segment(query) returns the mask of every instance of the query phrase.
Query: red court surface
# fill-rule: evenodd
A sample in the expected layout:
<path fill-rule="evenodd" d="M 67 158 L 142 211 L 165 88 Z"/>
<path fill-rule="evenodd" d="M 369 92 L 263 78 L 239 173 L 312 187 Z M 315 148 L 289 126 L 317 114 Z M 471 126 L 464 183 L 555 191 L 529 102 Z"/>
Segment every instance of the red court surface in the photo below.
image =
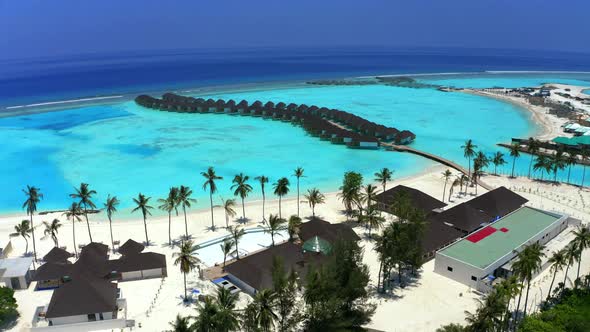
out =
<path fill-rule="evenodd" d="M 499 229 L 501 230 L 500 231 L 505 233 L 509 231 L 510 230 L 504 227 L 503 227 Z"/>
<path fill-rule="evenodd" d="M 476 243 L 497 231 L 497 229 L 491 226 L 488 226 L 477 232 L 465 238 L 469 241 L 473 243 Z"/>

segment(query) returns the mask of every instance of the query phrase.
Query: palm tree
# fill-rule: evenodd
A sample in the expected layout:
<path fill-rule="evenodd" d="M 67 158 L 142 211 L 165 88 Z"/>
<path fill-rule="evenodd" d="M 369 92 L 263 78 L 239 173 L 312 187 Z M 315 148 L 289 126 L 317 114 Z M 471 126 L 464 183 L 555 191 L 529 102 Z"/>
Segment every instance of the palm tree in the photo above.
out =
<path fill-rule="evenodd" d="M 84 214 L 87 225 L 90 242 L 93 242 L 89 224 L 87 213 L 89 208 L 95 209 L 96 207 L 92 200 L 92 196 L 96 194 L 96 191 L 89 189 L 89 185 L 85 183 L 81 183 L 79 188 L 74 188 L 76 193 L 71 194 L 70 197 L 79 199 L 79 204 L 83 209 Z"/>
<path fill-rule="evenodd" d="M 219 310 L 215 317 L 217 327 L 216 331 L 235 331 L 239 329 L 239 315 L 235 309 L 237 302 L 239 298 L 237 293 L 232 293 L 230 289 L 221 287 L 217 289 L 216 299 L 215 300 Z"/>
<path fill-rule="evenodd" d="M 255 177 L 255 180 L 259 181 L 261 188 L 262 195 L 263 199 L 263 207 L 262 205 L 263 211 L 263 221 L 266 221 L 265 214 L 265 184 L 269 182 L 269 178 L 263 175 Z"/>
<path fill-rule="evenodd" d="M 235 210 L 234 211 L 235 205 L 235 199 L 228 199 L 226 200 L 222 198 L 222 206 L 224 210 L 225 214 L 226 222 L 226 228 L 230 227 L 229 226 L 229 218 L 234 218 L 237 214 Z"/>
<path fill-rule="evenodd" d="M 289 234 L 289 241 L 293 241 L 294 237 L 294 235 L 298 233 L 302 222 L 301 218 L 295 215 L 293 215 L 289 217 L 287 229 Z"/>
<path fill-rule="evenodd" d="M 227 257 L 231 252 L 234 246 L 234 244 L 233 240 L 229 239 L 226 238 L 220 245 L 222 251 L 224 256 L 223 262 L 223 266 L 225 269 L 226 263 L 226 259 Z"/>
<path fill-rule="evenodd" d="M 549 172 L 550 168 L 551 170 L 551 165 L 549 161 L 545 155 L 540 155 L 535 158 L 535 162 L 533 166 L 533 170 L 536 171 L 541 171 L 541 181 L 543 181 L 543 176 L 544 172 Z"/>
<path fill-rule="evenodd" d="M 137 198 L 133 198 L 133 200 L 136 205 L 136 206 L 132 211 L 132 212 L 141 211 L 143 217 L 144 225 L 146 240 L 146 245 L 150 246 L 149 245 L 149 241 L 147 229 L 147 216 L 151 214 L 150 210 L 154 208 L 148 204 L 151 197 L 147 197 L 140 193 L 139 193 Z"/>
<path fill-rule="evenodd" d="M 568 171 L 567 182 L 569 185 L 570 181 L 570 177 L 572 166 L 574 166 L 577 164 L 578 160 L 576 155 L 572 153 L 569 153 L 566 158 L 565 161 L 565 163 L 568 167 Z"/>
<path fill-rule="evenodd" d="M 157 199 L 160 204 L 157 208 L 168 213 L 169 225 L 169 245 L 172 245 L 171 234 L 171 216 L 172 212 L 177 208 L 178 198 L 178 188 L 174 187 L 170 187 L 168 196 L 165 198 Z"/>
<path fill-rule="evenodd" d="M 253 302 L 250 303 L 245 310 L 245 314 L 260 331 L 269 332 L 274 330 L 275 324 L 279 317 L 275 312 L 275 307 L 276 297 L 275 293 L 268 289 L 263 289 L 263 290 L 255 294 Z"/>
<path fill-rule="evenodd" d="M 206 180 L 203 185 L 203 189 L 207 191 L 207 187 L 209 187 L 210 199 L 211 212 L 212 230 L 216 229 L 215 228 L 213 213 L 213 203 L 212 198 L 213 194 L 217 191 L 217 187 L 215 181 L 223 179 L 221 176 L 217 176 L 213 167 L 209 167 L 207 171 L 206 172 L 202 172 L 201 175 L 206 178 Z"/>
<path fill-rule="evenodd" d="M 274 190 L 274 194 L 278 196 L 279 196 L 279 217 L 282 218 L 281 205 L 281 201 L 282 197 L 288 194 L 289 190 L 289 184 L 290 186 L 289 180 L 285 177 L 283 177 L 273 184 Z"/>
<path fill-rule="evenodd" d="M 26 244 L 25 254 L 28 253 L 28 237 L 30 237 L 30 232 L 31 234 L 32 230 L 30 227 L 29 220 L 23 220 L 20 222 L 21 223 L 14 226 L 15 231 L 16 232 L 11 234 L 11 236 L 21 236 L 25 240 Z"/>
<path fill-rule="evenodd" d="M 554 174 L 554 182 L 557 182 L 557 178 L 556 180 L 558 170 L 562 170 L 565 168 L 566 164 L 566 158 L 564 154 L 563 150 L 557 150 L 550 158 L 551 165 L 552 167 L 552 171 Z"/>
<path fill-rule="evenodd" d="M 272 245 L 273 247 L 275 244 L 274 237 L 276 233 L 286 229 L 285 226 L 286 220 L 283 219 L 276 215 L 270 214 L 268 221 L 268 224 L 265 230 L 265 233 L 269 233 L 271 235 Z"/>
<path fill-rule="evenodd" d="M 383 193 L 384 191 L 385 193 L 386 189 L 387 182 L 391 181 L 394 171 L 392 171 L 387 168 L 383 168 L 378 172 L 374 173 L 375 179 L 375 181 L 379 182 L 382 186 L 383 188 Z"/>
<path fill-rule="evenodd" d="M 548 261 L 552 265 L 551 269 L 553 272 L 553 276 L 552 281 L 549 288 L 547 296 L 546 301 L 548 301 L 551 295 L 551 293 L 556 276 L 557 272 L 563 269 L 563 268 L 567 263 L 566 251 L 563 249 L 553 253 L 553 254 Z"/>
<path fill-rule="evenodd" d="M 520 151 L 519 149 L 520 147 L 518 143 L 512 143 L 510 147 L 510 156 L 513 157 L 512 169 L 511 173 L 511 177 L 514 178 L 514 173 L 515 163 L 516 159 L 520 156 Z"/>
<path fill-rule="evenodd" d="M 494 164 L 494 175 L 498 176 L 497 175 L 497 167 L 506 164 L 506 162 L 504 158 L 504 154 L 503 153 L 498 151 L 498 152 L 495 153 L 492 159 L 492 163 Z"/>
<path fill-rule="evenodd" d="M 454 187 L 456 187 L 460 182 L 459 178 L 455 178 L 451 184 L 451 185 L 449 189 L 448 201 L 450 201 L 453 193 L 454 191 Z"/>
<path fill-rule="evenodd" d="M 43 222 L 44 226 L 45 226 L 44 235 L 46 236 L 50 236 L 55 244 L 55 248 L 59 246 L 58 239 L 57 237 L 59 229 L 62 225 L 58 219 L 54 219 L 51 223 L 47 222 Z"/>
<path fill-rule="evenodd" d="M 242 202 L 243 214 L 242 219 L 246 220 L 245 219 L 245 207 L 244 200 L 252 190 L 252 185 L 248 184 L 249 176 L 241 174 L 236 175 L 232 181 L 234 183 L 231 187 L 232 190 L 234 190 L 234 196 L 240 196 Z"/>
<path fill-rule="evenodd" d="M 22 190 L 27 198 L 21 207 L 26 209 L 26 211 L 30 218 L 30 224 L 33 243 L 34 258 L 36 262 L 37 260 L 36 245 L 35 241 L 33 217 L 34 214 L 37 210 L 37 205 L 43 197 L 43 195 L 40 191 L 40 189 L 33 186 L 27 185 L 27 188 Z"/>
<path fill-rule="evenodd" d="M 183 317 L 178 314 L 177 315 L 175 321 L 169 323 L 172 328 L 172 330 L 165 331 L 168 332 L 190 332 L 194 331 L 190 328 L 190 322 L 189 317 Z"/>
<path fill-rule="evenodd" d="M 236 249 L 236 257 L 239 261 L 239 258 L 240 260 L 238 247 L 239 241 L 245 234 L 244 228 L 240 228 L 236 226 L 231 226 L 227 228 L 230 234 L 230 235 L 233 239 L 234 244 Z"/>
<path fill-rule="evenodd" d="M 75 223 L 77 221 L 81 221 L 81 217 L 83 213 L 78 203 L 74 202 L 72 202 L 71 206 L 63 213 L 65 214 L 67 219 L 71 218 L 72 222 L 73 245 L 76 258 L 78 257 L 77 252 L 76 240 Z"/>
<path fill-rule="evenodd" d="M 325 196 L 316 188 L 312 188 L 314 189 L 308 189 L 307 194 L 304 195 L 305 198 L 309 205 L 312 209 L 312 216 L 315 217 L 315 206 L 319 204 L 323 204 L 325 201 Z"/>
<path fill-rule="evenodd" d="M 379 212 L 374 206 L 370 206 L 367 210 L 366 212 L 361 218 L 362 224 L 363 222 L 368 230 L 368 234 L 370 238 L 371 235 L 371 230 L 374 228 L 378 229 L 382 227 L 383 223 L 386 219 L 381 216 L 380 216 Z"/>
<path fill-rule="evenodd" d="M 443 194 L 442 201 L 444 202 L 446 190 L 446 188 L 448 181 L 452 175 L 452 172 L 448 169 L 442 173 L 442 174 L 444 181 Z"/>
<path fill-rule="evenodd" d="M 465 174 L 461 174 L 458 178 L 460 187 L 460 192 L 463 191 L 463 185 L 465 185 L 465 189 L 464 194 L 466 194 L 467 188 L 467 183 L 469 179 L 468 178 Z"/>
<path fill-rule="evenodd" d="M 295 170 L 293 175 L 296 177 L 297 181 L 297 216 L 299 216 L 299 207 L 300 201 L 299 203 L 300 191 L 300 178 L 303 177 L 304 177 L 304 169 L 301 167 L 297 167 Z"/>
<path fill-rule="evenodd" d="M 181 273 L 183 273 L 184 285 L 184 300 L 188 302 L 187 290 L 186 275 L 192 271 L 196 268 L 200 261 L 197 255 L 198 246 L 195 246 L 191 240 L 187 241 L 183 241 L 180 246 L 180 251 L 173 254 L 173 257 L 177 257 L 176 258 L 173 265 L 179 265 Z"/>
<path fill-rule="evenodd" d="M 531 174 L 531 167 L 532 167 L 535 154 L 539 152 L 540 147 L 539 142 L 532 137 L 530 137 L 527 143 L 527 152 L 531 155 L 528 173 L 528 177 L 530 180 Z"/>
<path fill-rule="evenodd" d="M 112 216 L 116 211 L 117 213 L 117 206 L 119 205 L 119 201 L 117 197 L 115 196 L 111 197 L 110 194 L 107 198 L 106 202 L 104 204 L 104 208 L 106 212 L 109 222 L 110 232 L 112 247 L 113 253 L 115 250 L 114 245 L 114 241 L 112 229 Z"/>
<path fill-rule="evenodd" d="M 526 316 L 528 299 L 531 281 L 534 275 L 541 267 L 542 257 L 546 255 L 543 252 L 543 246 L 537 243 L 535 243 L 525 247 L 517 256 L 516 260 L 513 265 L 513 269 L 522 281 L 527 283 L 527 288 L 525 298 L 523 320 Z M 518 313 L 522 292 L 521 290 L 516 310 Z"/>
<path fill-rule="evenodd" d="M 576 248 L 577 246 L 578 254 L 577 260 L 578 262 L 577 275 L 576 279 L 579 279 L 580 270 L 582 254 L 584 250 L 588 249 L 590 246 L 590 229 L 587 227 L 580 227 L 575 231 L 573 232 L 574 236 L 574 241 Z"/>
<path fill-rule="evenodd" d="M 582 147 L 581 151 L 580 152 L 581 161 L 583 162 L 583 174 L 581 184 L 581 186 L 579 187 L 583 188 L 584 186 L 585 175 L 587 163 L 590 158 L 590 149 L 589 149 L 586 147 Z"/>
<path fill-rule="evenodd" d="M 361 199 L 362 201 L 366 201 L 367 205 L 367 209 L 370 207 L 371 203 L 374 199 L 377 194 L 377 187 L 371 184 L 369 184 L 364 187 L 364 191 L 361 195 Z"/>
<path fill-rule="evenodd" d="M 186 209 L 191 207 L 191 204 L 197 202 L 197 200 L 190 197 L 193 193 L 190 187 L 185 186 L 181 185 L 179 188 L 178 195 L 178 205 L 182 206 L 183 210 L 185 226 L 185 237 L 188 238 L 188 227 Z"/>
<path fill-rule="evenodd" d="M 468 139 L 461 148 L 463 149 L 464 157 L 469 159 L 468 160 L 468 167 L 469 171 L 468 172 L 468 176 L 471 176 L 471 159 L 475 154 L 475 150 L 477 147 L 477 145 L 473 144 L 472 140 Z"/>
<path fill-rule="evenodd" d="M 489 166 L 490 160 L 482 151 L 478 151 L 474 160 L 474 162 L 476 162 L 480 165 L 480 169 L 482 170 L 487 167 Z"/>
<path fill-rule="evenodd" d="M 576 242 L 571 242 L 566 248 L 565 250 L 567 263 L 566 268 L 564 275 L 564 280 L 563 284 L 565 289 L 569 270 L 569 267 L 575 263 L 579 255 L 578 252 L 579 251 L 576 245 Z"/>

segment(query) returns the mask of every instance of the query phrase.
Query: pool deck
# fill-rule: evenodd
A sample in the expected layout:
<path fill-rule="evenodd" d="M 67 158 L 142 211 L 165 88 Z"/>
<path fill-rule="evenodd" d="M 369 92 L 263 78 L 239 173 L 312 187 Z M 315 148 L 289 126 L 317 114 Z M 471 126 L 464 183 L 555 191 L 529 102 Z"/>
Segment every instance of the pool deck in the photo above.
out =
<path fill-rule="evenodd" d="M 478 268 L 484 269 L 521 246 L 536 235 L 556 222 L 563 216 L 556 215 L 529 207 L 523 207 L 492 224 L 457 242 L 440 251 L 439 253 L 446 256 Z M 483 236 L 477 236 L 481 232 Z"/>

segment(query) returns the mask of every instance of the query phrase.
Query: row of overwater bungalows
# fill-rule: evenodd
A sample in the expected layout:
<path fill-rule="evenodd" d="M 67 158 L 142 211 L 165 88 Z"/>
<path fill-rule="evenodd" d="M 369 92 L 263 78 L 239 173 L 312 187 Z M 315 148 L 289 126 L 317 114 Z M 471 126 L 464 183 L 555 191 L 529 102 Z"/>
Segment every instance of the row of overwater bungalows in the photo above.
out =
<path fill-rule="evenodd" d="M 197 98 L 182 96 L 171 93 L 165 93 L 161 99 L 146 95 L 140 95 L 135 99 L 136 103 L 144 107 L 166 111 L 186 113 L 223 113 L 233 115 L 245 115 L 289 122 L 301 126 L 310 134 L 324 140 L 328 140 L 336 144 L 344 144 L 350 147 L 359 148 L 377 148 L 380 141 L 393 142 L 397 144 L 409 144 L 415 139 L 415 135 L 407 130 L 400 131 L 395 128 L 387 127 L 367 120 L 363 118 L 344 111 L 322 107 L 292 104 L 287 104 L 280 102 L 276 104 L 270 101 L 264 104 L 258 100 L 251 104 L 244 100 L 238 103 L 232 100 L 229 101 Z"/>

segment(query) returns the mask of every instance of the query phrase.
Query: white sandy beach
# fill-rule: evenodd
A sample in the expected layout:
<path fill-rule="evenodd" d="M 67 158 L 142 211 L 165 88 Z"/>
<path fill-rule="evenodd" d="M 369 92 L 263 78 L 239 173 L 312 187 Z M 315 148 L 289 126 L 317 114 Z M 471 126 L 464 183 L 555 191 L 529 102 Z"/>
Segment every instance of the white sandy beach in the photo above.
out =
<path fill-rule="evenodd" d="M 453 322 L 462 323 L 465 317 L 464 310 L 475 311 L 478 296 L 467 287 L 433 272 L 434 259 L 424 265 L 416 284 L 394 291 L 394 296 L 384 296 L 373 294 L 373 300 L 379 305 L 369 327 L 386 331 L 433 331 L 441 325 Z M 194 308 L 184 306 L 180 297 L 183 293 L 183 278 L 172 257 L 177 248 L 168 246 L 168 217 L 149 217 L 148 222 L 148 232 L 153 245 L 145 250 L 166 254 L 168 269 L 168 278 L 119 283 L 128 304 L 128 318 L 136 320 L 136 330 L 149 331 L 163 331 L 178 313 L 185 315 L 195 315 Z M 576 187 L 567 185 L 557 186 L 521 178 L 513 179 L 488 175 L 481 180 L 494 187 L 505 186 L 516 191 L 528 199 L 530 206 L 567 213 L 586 222 L 590 219 L 590 195 Z M 214 231 L 210 231 L 211 218 L 209 209 L 189 212 L 189 231 L 197 243 L 225 235 L 225 218 L 221 207 L 214 210 L 215 223 L 220 227 Z M 35 307 L 49 303 L 52 291 L 33 291 L 34 284 L 27 290 L 15 292 L 21 316 L 12 331 L 25 331 L 30 327 Z M 60 245 L 72 251 L 72 223 L 59 213 L 34 217 L 38 257 L 42 257 L 52 248 L 53 243 L 49 238 L 43 239 L 42 221 L 50 221 L 58 217 L 64 224 L 59 233 Z M 394 181 L 388 187 L 401 184 L 413 187 L 439 199 L 443 196 L 443 181 L 440 173 L 447 167 L 436 166 L 419 175 Z M 139 215 L 131 220 L 120 221 L 115 214 L 113 224 L 114 238 L 122 243 L 131 238 L 137 241 L 144 241 L 143 222 Z M 326 193 L 326 204 L 316 207 L 316 215 L 332 222 L 341 222 L 346 219 L 342 212 L 342 206 L 335 193 Z M 105 214 L 90 215 L 92 235 L 95 241 L 110 245 L 109 227 Z M 530 105 L 522 105 L 533 111 L 534 116 L 545 129 L 543 136 L 548 138 L 561 132 L 559 120 Z M 551 278 L 548 269 L 536 277 L 531 292 L 531 302 L 535 303 L 546 294 Z M 250 219 L 243 227 L 259 227 L 262 219 L 262 201 L 247 202 L 246 215 Z M 19 215 L 0 216 L 0 237 L 5 240 L 18 222 L 28 217 L 23 213 Z M 369 264 L 372 276 L 372 286 L 376 285 L 378 264 L 371 242 L 363 237 L 362 244 L 365 249 L 365 262 Z M 210 295 L 216 287 L 208 281 L 199 280 L 196 270 L 188 278 L 190 288 L 196 288 Z M 295 215 L 297 210 L 296 199 L 292 197 L 282 201 L 282 216 Z M 182 214 L 173 217 L 172 226 L 173 237 L 177 238 L 184 233 L 184 223 Z M 85 222 L 78 222 L 76 226 L 76 239 L 78 244 L 89 243 Z M 22 238 L 11 238 L 14 249 L 10 256 L 15 257 L 22 255 L 26 245 Z M 474 189 L 470 187 L 468 195 L 459 195 L 456 188 L 451 204 L 456 204 L 471 199 Z M 586 252 L 583 257 L 581 274 L 590 272 L 590 253 Z M 266 201 L 266 213 L 278 213 L 278 200 Z M 564 245 L 571 236 L 570 229 L 560 235 L 557 243 Z M 311 210 L 305 203 L 301 203 L 301 216 L 311 216 Z M 362 235 L 366 231 L 358 226 L 355 230 Z M 241 302 L 246 303 L 248 297 L 242 294 Z M 575 269 L 570 269 L 570 277 L 575 277 Z M 510 97 L 491 96 L 510 101 Z M 479 187 L 478 194 L 484 193 L 485 189 Z M 241 206 L 237 206 L 236 212 L 241 213 Z M 557 278 L 563 278 L 562 271 Z M 33 250 L 31 242 L 28 250 Z"/>

